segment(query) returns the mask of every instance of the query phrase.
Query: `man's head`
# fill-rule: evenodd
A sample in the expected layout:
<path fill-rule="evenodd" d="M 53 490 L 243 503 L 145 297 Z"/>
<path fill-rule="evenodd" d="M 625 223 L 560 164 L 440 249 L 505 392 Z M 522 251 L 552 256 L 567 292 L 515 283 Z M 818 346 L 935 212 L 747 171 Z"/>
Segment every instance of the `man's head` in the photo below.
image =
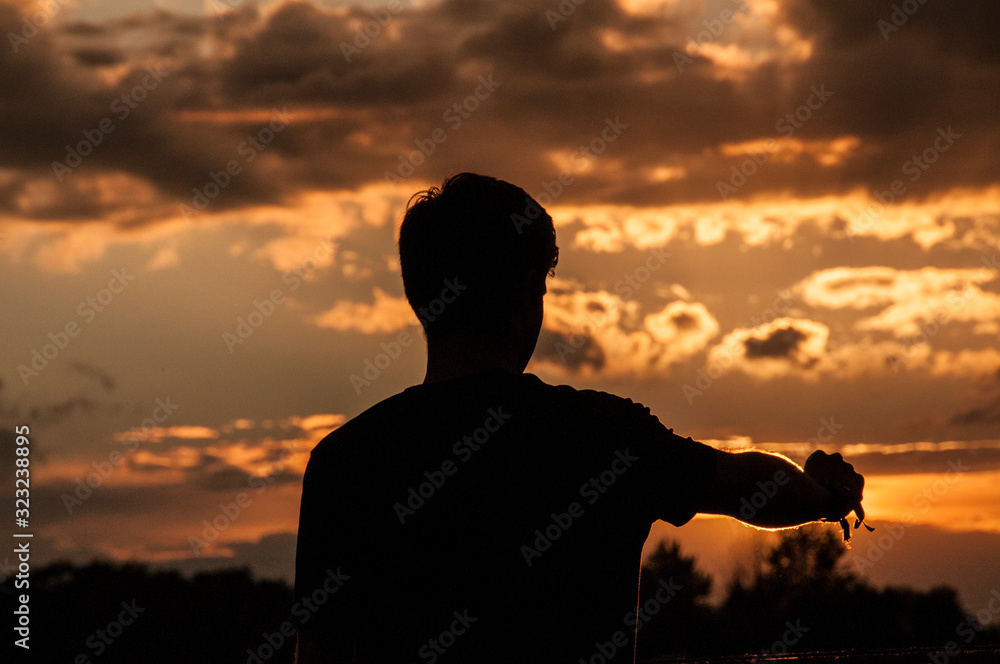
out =
<path fill-rule="evenodd" d="M 425 330 L 429 343 L 456 334 L 469 334 L 481 336 L 507 336 L 527 325 L 540 327 L 542 297 L 545 292 L 545 278 L 553 272 L 559 256 L 552 219 L 536 201 L 520 188 L 496 178 L 470 173 L 462 173 L 448 178 L 441 187 L 419 192 L 411 199 L 399 232 L 399 253 L 405 293 Z"/>

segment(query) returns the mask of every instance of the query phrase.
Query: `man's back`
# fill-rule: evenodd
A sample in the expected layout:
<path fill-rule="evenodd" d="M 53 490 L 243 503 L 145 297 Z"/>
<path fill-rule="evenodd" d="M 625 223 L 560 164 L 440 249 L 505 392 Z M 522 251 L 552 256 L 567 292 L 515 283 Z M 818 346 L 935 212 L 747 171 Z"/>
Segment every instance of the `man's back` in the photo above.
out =
<path fill-rule="evenodd" d="M 713 477 L 716 456 L 712 448 L 675 436 L 639 405 L 608 394 L 548 386 L 531 375 L 512 375 L 496 372 L 414 387 L 381 403 L 338 429 L 316 447 L 305 477 L 297 559 L 296 598 L 321 587 L 328 570 L 339 570 L 349 578 L 304 629 L 337 634 L 338 641 L 350 640 L 359 662 L 503 661 L 510 662 L 589 660 L 597 644 L 632 639 L 640 553 L 651 523 L 659 517 L 679 526 L 692 517 L 699 494 Z M 631 643 L 616 646 L 624 662 L 631 658 Z"/>
<path fill-rule="evenodd" d="M 782 487 L 744 519 L 760 527 L 786 527 L 820 519 L 842 520 L 853 509 L 861 519 L 864 479 L 839 456 L 817 452 L 809 473 L 783 457 L 759 452 L 727 454 L 674 435 L 642 407 L 611 395 L 549 386 L 524 372 L 535 347 L 544 317 L 545 281 L 559 263 L 553 220 L 523 189 L 489 176 L 461 173 L 411 199 L 399 231 L 400 266 L 407 300 L 420 320 L 428 343 L 425 382 L 375 406 L 328 436 L 315 449 L 304 479 L 296 569 L 296 597 L 312 599 L 298 633 L 297 655 L 301 664 L 336 661 L 379 662 L 570 662 L 630 658 L 640 552 L 651 523 L 658 517 L 679 526 L 699 512 L 734 516 L 765 481 Z"/>

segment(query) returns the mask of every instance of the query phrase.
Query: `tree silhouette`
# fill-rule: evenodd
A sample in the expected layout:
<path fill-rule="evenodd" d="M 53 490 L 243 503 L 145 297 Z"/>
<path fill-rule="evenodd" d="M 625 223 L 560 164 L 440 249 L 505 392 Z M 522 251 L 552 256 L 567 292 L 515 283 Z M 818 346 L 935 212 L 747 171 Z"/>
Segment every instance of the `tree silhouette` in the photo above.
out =
<path fill-rule="evenodd" d="M 695 559 L 681 554 L 679 544 L 661 541 L 641 570 L 638 621 L 641 625 L 637 638 L 637 650 L 640 658 L 667 653 L 675 654 L 700 652 L 704 650 L 704 633 L 716 622 L 715 612 L 707 602 L 712 586 L 712 578 L 698 568 Z"/>
<path fill-rule="evenodd" d="M 695 559 L 682 555 L 677 544 L 660 545 L 643 568 L 639 605 L 651 598 L 661 580 L 673 578 L 682 588 L 638 634 L 639 660 L 689 655 L 706 656 L 745 654 L 765 657 L 790 652 L 845 650 L 868 651 L 882 648 L 943 647 L 952 640 L 965 645 L 958 631 L 965 624 L 964 634 L 973 635 L 976 645 L 1000 642 L 1000 629 L 980 626 L 964 616 L 954 588 L 940 587 L 925 591 L 897 587 L 875 588 L 847 568 L 844 558 L 845 550 L 838 531 L 818 524 L 781 532 L 775 545 L 762 548 L 740 566 L 727 585 L 724 600 L 716 607 L 707 603 L 713 580 L 697 569 Z"/>
<path fill-rule="evenodd" d="M 93 664 L 183 662 L 220 664 L 248 662 L 247 649 L 266 643 L 264 633 L 274 634 L 289 616 L 292 590 L 282 582 L 254 580 L 246 569 L 221 570 L 186 578 L 176 571 L 152 572 L 142 565 L 121 565 L 99 562 L 82 567 L 59 562 L 31 572 L 29 608 L 32 621 L 30 651 L 34 661 L 89 662 Z M 291 663 L 295 645 L 288 641 L 274 651 L 268 663 Z M 20 590 L 14 588 L 12 576 L 1 585 L 5 605 L 12 612 Z"/>
<path fill-rule="evenodd" d="M 787 652 L 925 646 L 941 649 L 950 642 L 966 645 L 1000 644 L 1000 628 L 980 625 L 962 612 L 954 589 L 945 586 L 926 591 L 895 587 L 876 589 L 846 569 L 838 530 L 816 526 L 782 532 L 775 546 L 759 551 L 727 585 L 725 598 L 718 607 L 708 602 L 713 580 L 675 543 L 660 543 L 641 570 L 638 659 L 683 655 L 705 657 L 741 653 L 763 655 Z M 281 634 L 281 625 L 299 625 L 291 611 L 292 591 L 284 582 L 255 580 L 246 569 L 223 570 L 186 577 L 175 571 L 153 571 L 142 565 L 97 562 L 82 567 L 60 562 L 32 571 L 30 593 L 31 661 L 106 664 L 127 663 L 288 664 L 293 658 L 294 639 Z M 19 599 L 12 576 L 0 584 L 5 611 L 13 612 Z M 127 626 L 109 627 L 129 606 L 141 611 Z M 989 661 L 996 651 L 969 662 Z M 385 625 L 387 639 L 392 637 L 392 625 Z"/>
<path fill-rule="evenodd" d="M 846 551 L 838 532 L 819 524 L 782 532 L 779 541 L 765 554 L 754 559 L 747 574 L 734 576 L 729 585 L 726 599 L 721 608 L 731 651 L 775 652 L 774 646 L 789 651 L 940 645 L 955 637 L 955 628 L 964 618 L 954 588 L 937 588 L 927 592 L 896 588 L 876 589 L 847 569 L 842 558 Z"/>

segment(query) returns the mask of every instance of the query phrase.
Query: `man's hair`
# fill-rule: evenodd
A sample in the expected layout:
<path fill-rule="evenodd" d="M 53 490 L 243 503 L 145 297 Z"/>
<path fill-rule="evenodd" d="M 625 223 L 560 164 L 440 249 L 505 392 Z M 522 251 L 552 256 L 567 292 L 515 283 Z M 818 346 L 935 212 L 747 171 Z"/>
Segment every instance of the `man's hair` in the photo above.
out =
<path fill-rule="evenodd" d="M 472 173 L 461 173 L 447 178 L 442 186 L 416 193 L 410 200 L 400 229 L 398 245 L 405 295 L 428 335 L 464 328 L 488 330 L 503 322 L 527 287 L 543 291 L 545 278 L 553 273 L 559 258 L 552 219 L 538 203 L 521 188 L 499 179 Z M 533 272 L 537 282 L 525 284 L 526 277 Z"/>

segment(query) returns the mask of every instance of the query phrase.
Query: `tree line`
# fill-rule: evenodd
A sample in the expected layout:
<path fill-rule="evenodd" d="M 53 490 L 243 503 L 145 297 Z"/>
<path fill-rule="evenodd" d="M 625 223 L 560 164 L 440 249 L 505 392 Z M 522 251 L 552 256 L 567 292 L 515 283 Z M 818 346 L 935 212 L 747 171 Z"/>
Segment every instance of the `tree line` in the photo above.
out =
<path fill-rule="evenodd" d="M 751 654 L 761 661 L 784 653 L 924 647 L 945 652 L 949 643 L 961 648 L 1000 643 L 1000 628 L 995 621 L 985 626 L 963 612 L 954 588 L 938 587 L 924 592 L 905 587 L 876 588 L 846 568 L 843 559 L 844 545 L 830 528 L 808 527 L 781 532 L 778 542 L 744 563 L 725 583 L 719 602 L 709 602 L 715 581 L 674 543 L 661 543 L 642 567 L 638 623 L 638 659 L 652 661 L 681 657 L 700 658 Z M 291 587 L 283 581 L 255 579 L 247 569 L 220 570 L 187 577 L 176 571 L 155 571 L 143 565 L 94 562 L 84 566 L 56 562 L 31 573 L 31 661 L 107 664 L 114 662 L 244 664 L 288 664 L 293 661 L 294 637 L 280 628 L 288 623 L 294 599 Z M 11 616 L 19 596 L 10 576 L 0 587 Z"/>

